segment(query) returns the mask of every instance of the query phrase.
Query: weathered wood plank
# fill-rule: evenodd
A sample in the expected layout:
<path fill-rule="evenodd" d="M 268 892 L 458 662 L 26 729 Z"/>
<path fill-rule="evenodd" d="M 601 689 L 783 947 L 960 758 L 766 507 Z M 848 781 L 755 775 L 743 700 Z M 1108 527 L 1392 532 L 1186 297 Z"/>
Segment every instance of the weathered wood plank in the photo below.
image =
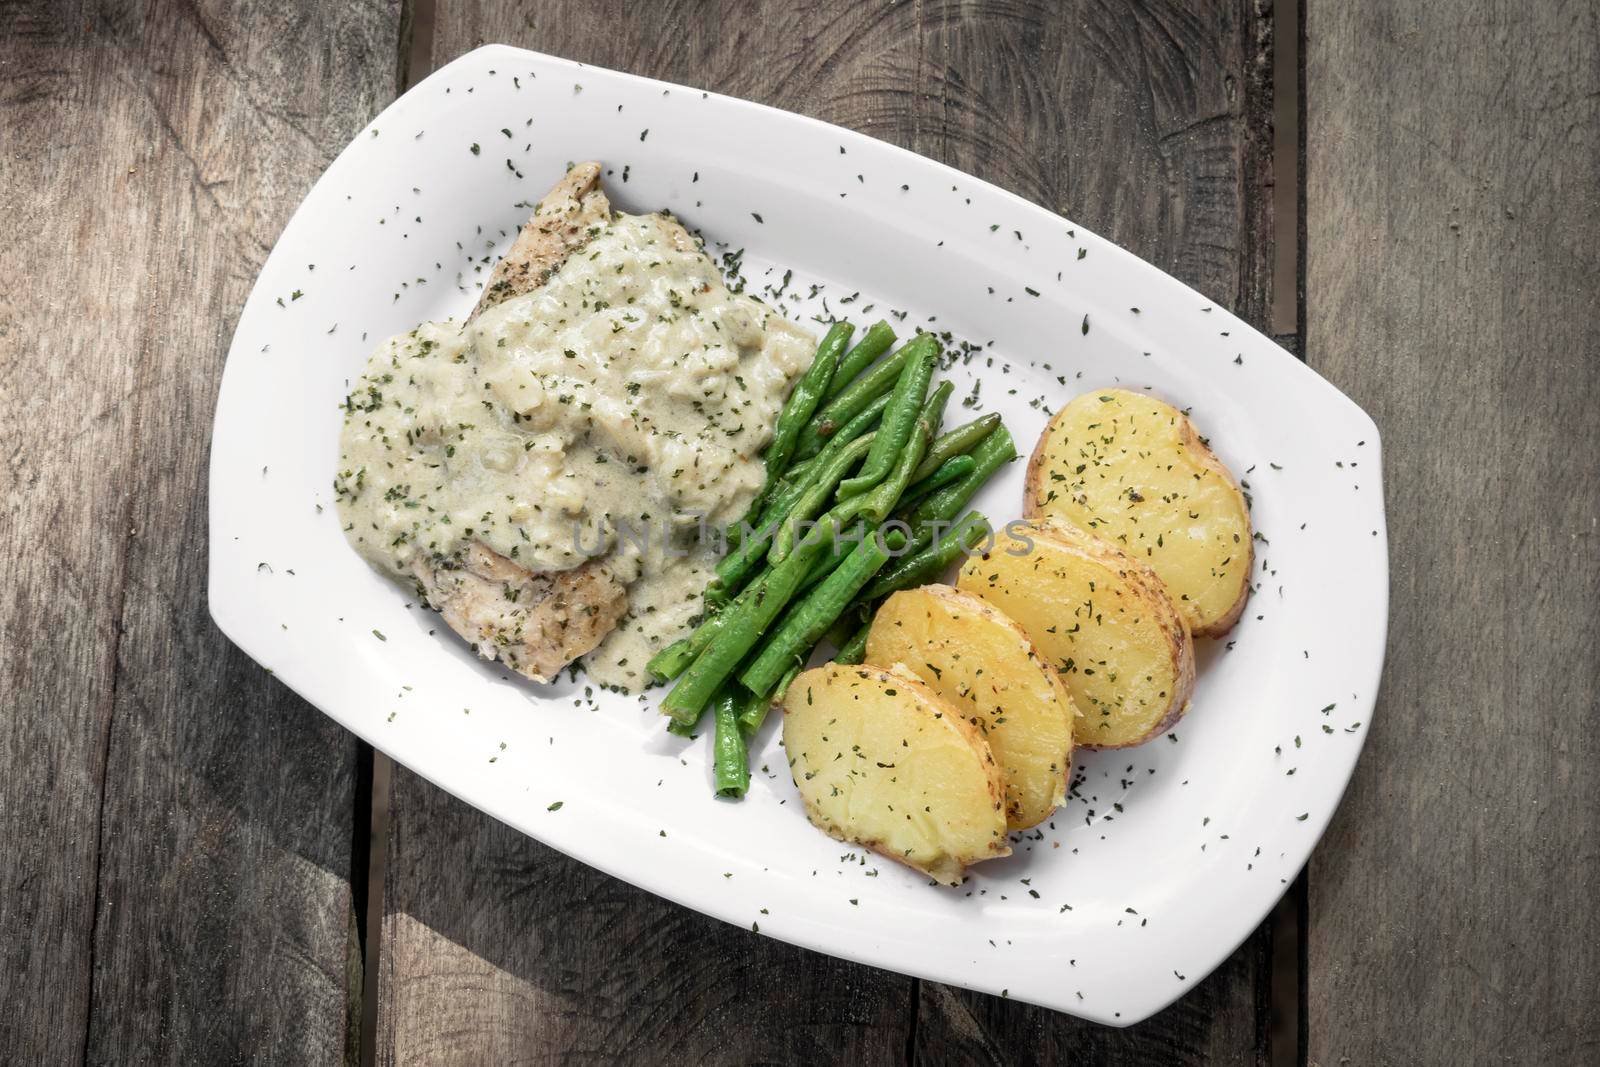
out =
<path fill-rule="evenodd" d="M 1600 706 L 1600 432 L 1600 297 L 1595 284 L 1600 227 L 1600 17 L 1592 5 L 1463 3 L 1387 7 L 1314 0 L 1308 4 L 1306 358 L 1372 412 L 1384 436 L 1393 579 L 1387 668 L 1366 751 L 1338 816 L 1311 864 L 1308 963 L 1309 1058 L 1313 1063 L 1580 1063 L 1600 1056 L 1600 917 L 1593 900 L 1600 881 L 1600 743 L 1593 725 Z"/>
<path fill-rule="evenodd" d="M 977 1065 L 1088 1063 L 1093 1064 L 1167 1065 L 1260 1064 L 1269 1062 L 1267 1025 L 1269 1008 L 1268 957 L 1270 941 L 1263 929 L 1244 943 L 1226 963 L 1178 1002 L 1142 1024 L 1123 1029 L 1076 1023 L 1050 1011 L 935 983 L 922 982 L 915 1036 L 917 1063 Z"/>
<path fill-rule="evenodd" d="M 318 171 L 393 91 L 399 5 L 36 3 L 7 5 L 0 42 L 0 373 L 5 462 L 0 468 L 0 687 L 8 702 L 0 737 L 0 930 L 6 931 L 0 968 L 0 1062 L 331 1062 L 355 1054 L 350 1011 L 354 932 L 351 885 L 356 743 L 248 661 L 213 628 L 205 605 L 206 445 L 222 359 L 245 293 L 277 232 Z"/>
<path fill-rule="evenodd" d="M 553 3 L 533 7 L 482 2 L 441 5 L 432 54 L 436 66 L 482 43 L 498 41 L 704 87 L 839 122 L 965 168 L 1119 240 L 1259 323 L 1268 304 L 1268 130 L 1263 115 L 1269 23 L 1249 0 L 1205 0 L 1130 10 L 1122 4 L 934 3 L 876 5 L 816 1 L 757 5 Z M 598 876 L 446 797 L 403 770 L 395 778 L 379 991 L 379 1052 L 382 1062 L 467 1062 L 491 1048 L 500 1058 L 673 1059 L 738 1062 L 799 1058 L 815 1050 L 853 1063 L 927 1059 L 1027 1059 L 1088 1052 L 1108 1062 L 1144 1062 L 1154 1055 L 1253 1063 L 1263 1055 L 1264 938 L 1257 937 L 1183 1005 L 1135 1032 L 1114 1032 L 993 998 L 918 983 L 750 937 Z"/>
<path fill-rule="evenodd" d="M 380 949 L 378 1063 L 584 1062 L 701 1063 L 812 1062 L 885 1063 L 902 1058 L 911 1003 L 910 980 L 808 953 L 672 905 L 539 845 L 396 767 L 391 802 L 390 852 L 385 879 L 385 925 Z"/>

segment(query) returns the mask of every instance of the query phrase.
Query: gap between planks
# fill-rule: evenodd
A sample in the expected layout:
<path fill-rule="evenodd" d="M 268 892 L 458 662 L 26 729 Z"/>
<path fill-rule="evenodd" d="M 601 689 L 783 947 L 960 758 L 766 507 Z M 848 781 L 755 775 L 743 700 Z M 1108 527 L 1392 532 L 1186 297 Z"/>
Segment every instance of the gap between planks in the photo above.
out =
<path fill-rule="evenodd" d="M 1273 215 L 1278 221 L 1293 219 L 1292 239 L 1282 240 L 1283 226 L 1276 226 L 1271 275 L 1270 331 L 1276 340 L 1303 361 L 1299 340 L 1304 317 L 1305 192 L 1303 187 L 1305 90 L 1303 0 L 1272 0 Z M 364 928 L 359 1056 L 361 1067 L 374 1067 L 377 1032 L 377 986 L 383 919 L 392 760 L 363 743 L 356 801 L 356 856 L 366 853 L 365 886 L 357 890 L 356 905 Z M 1269 1049 L 1272 1067 L 1297 1067 L 1307 1061 L 1306 995 L 1307 961 L 1304 928 L 1308 895 L 1305 871 L 1301 872 L 1267 919 L 1271 927 Z M 406 0 L 397 51 L 398 93 L 403 93 L 431 73 L 437 0 Z M 915 1063 L 921 980 L 913 977 L 904 1062 Z"/>
<path fill-rule="evenodd" d="M 363 917 L 363 965 L 361 982 L 359 1060 L 360 1067 L 374 1067 L 377 1039 L 378 978 L 384 911 L 384 883 L 387 866 L 387 844 L 390 821 L 389 801 L 393 764 L 388 756 L 363 743 L 358 759 L 363 759 L 368 789 L 365 797 L 357 795 L 355 856 L 366 856 L 365 882 L 359 914 Z M 402 94 L 430 74 L 437 0 L 405 0 L 402 10 L 401 30 L 397 43 L 397 94 Z"/>

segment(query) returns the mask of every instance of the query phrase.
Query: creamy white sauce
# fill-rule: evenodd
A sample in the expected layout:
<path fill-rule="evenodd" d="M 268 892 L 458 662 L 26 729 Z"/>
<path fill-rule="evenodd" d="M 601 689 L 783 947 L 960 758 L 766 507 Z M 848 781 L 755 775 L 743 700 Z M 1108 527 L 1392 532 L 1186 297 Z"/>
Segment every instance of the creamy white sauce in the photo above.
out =
<path fill-rule="evenodd" d="M 493 306 L 464 328 L 454 320 L 426 323 L 379 346 L 347 401 L 336 493 L 349 540 L 374 565 L 409 583 L 411 562 L 420 554 L 456 557 L 474 539 L 532 571 L 564 571 L 606 552 L 612 571 L 628 588 L 629 614 L 585 662 L 595 680 L 636 692 L 646 683 L 645 663 L 654 651 L 685 633 L 716 558 L 699 531 L 737 520 L 765 476 L 760 457 L 789 386 L 811 359 L 815 340 L 750 296 L 730 292 L 705 253 L 676 249 L 660 216 L 619 214 L 538 289 Z"/>

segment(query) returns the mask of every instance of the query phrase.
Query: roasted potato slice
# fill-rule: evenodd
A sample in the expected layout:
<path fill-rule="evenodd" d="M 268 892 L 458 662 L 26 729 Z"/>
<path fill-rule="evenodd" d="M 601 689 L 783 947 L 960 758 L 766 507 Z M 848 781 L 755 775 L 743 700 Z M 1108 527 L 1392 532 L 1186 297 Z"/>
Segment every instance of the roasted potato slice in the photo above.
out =
<path fill-rule="evenodd" d="M 873 620 L 866 647 L 866 662 L 886 667 L 897 664 L 911 671 L 948 704 L 962 713 L 985 737 L 1004 774 L 1007 825 L 1011 831 L 1035 826 L 1064 802 L 1069 779 L 1077 708 L 1057 673 L 1040 658 L 1024 630 L 996 608 L 977 597 L 941 584 L 894 593 L 882 606 Z"/>
<path fill-rule="evenodd" d="M 1110 544 L 1056 519 L 1028 526 L 1010 526 L 987 555 L 969 558 L 960 571 L 957 587 L 996 606 L 1024 629 L 1041 655 L 1058 672 L 1081 712 L 1075 731 L 1076 742 L 1093 747 L 1124 747 L 1144 742 L 1170 729 L 1183 714 L 1194 683 L 1193 643 L 1184 619 L 1152 571 Z"/>
<path fill-rule="evenodd" d="M 788 688 L 784 702 L 783 740 L 791 772 L 812 824 L 838 839 L 859 844 L 952 886 L 959 883 L 968 863 L 1008 854 L 1001 771 L 981 733 L 904 669 L 830 664 L 800 674 Z"/>
<path fill-rule="evenodd" d="M 1248 596 L 1253 554 L 1249 508 L 1239 485 L 1181 411 L 1148 395 L 1112 388 L 1083 394 L 1064 406 L 1041 435 L 1027 469 L 1023 513 L 1029 518 L 1060 517 L 1110 542 L 1155 570 L 1196 636 L 1220 636 L 1232 628 L 1242 613 Z"/>

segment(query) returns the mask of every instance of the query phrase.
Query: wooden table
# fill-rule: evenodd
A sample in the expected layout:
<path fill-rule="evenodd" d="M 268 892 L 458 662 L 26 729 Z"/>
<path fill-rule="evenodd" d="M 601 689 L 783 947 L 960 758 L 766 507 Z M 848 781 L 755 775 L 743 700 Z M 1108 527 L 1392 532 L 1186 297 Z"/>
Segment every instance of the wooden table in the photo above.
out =
<path fill-rule="evenodd" d="M 959 1062 L 1594 1062 L 1600 1055 L 1600 700 L 1600 292 L 1600 20 L 1590 4 L 1352 4 L 1339 0 L 1073 0 L 499 3 L 477 0 L 252 3 L 14 0 L 0 7 L 0 695 L 0 1062 L 180 1062 L 501 1062 L 515 1060 Z M 397 769 L 373 806 L 373 755 L 226 643 L 205 612 L 206 446 L 222 360 L 245 294 L 291 210 L 350 135 L 428 68 L 494 40 L 723 91 L 836 121 L 944 161 L 1067 213 L 1269 329 L 1276 267 L 1281 339 L 1366 407 L 1383 430 L 1394 572 L 1388 667 L 1367 750 L 1337 819 L 1287 903 L 1277 942 L 1265 927 L 1178 1005 L 1124 1032 L 811 954 L 697 916 L 563 859 Z M 1273 110 L 1299 100 L 1301 147 L 1274 135 Z M 381 897 L 368 897 L 372 812 L 380 816 Z M 1274 180 L 1297 180 L 1300 197 L 1274 208 Z"/>

